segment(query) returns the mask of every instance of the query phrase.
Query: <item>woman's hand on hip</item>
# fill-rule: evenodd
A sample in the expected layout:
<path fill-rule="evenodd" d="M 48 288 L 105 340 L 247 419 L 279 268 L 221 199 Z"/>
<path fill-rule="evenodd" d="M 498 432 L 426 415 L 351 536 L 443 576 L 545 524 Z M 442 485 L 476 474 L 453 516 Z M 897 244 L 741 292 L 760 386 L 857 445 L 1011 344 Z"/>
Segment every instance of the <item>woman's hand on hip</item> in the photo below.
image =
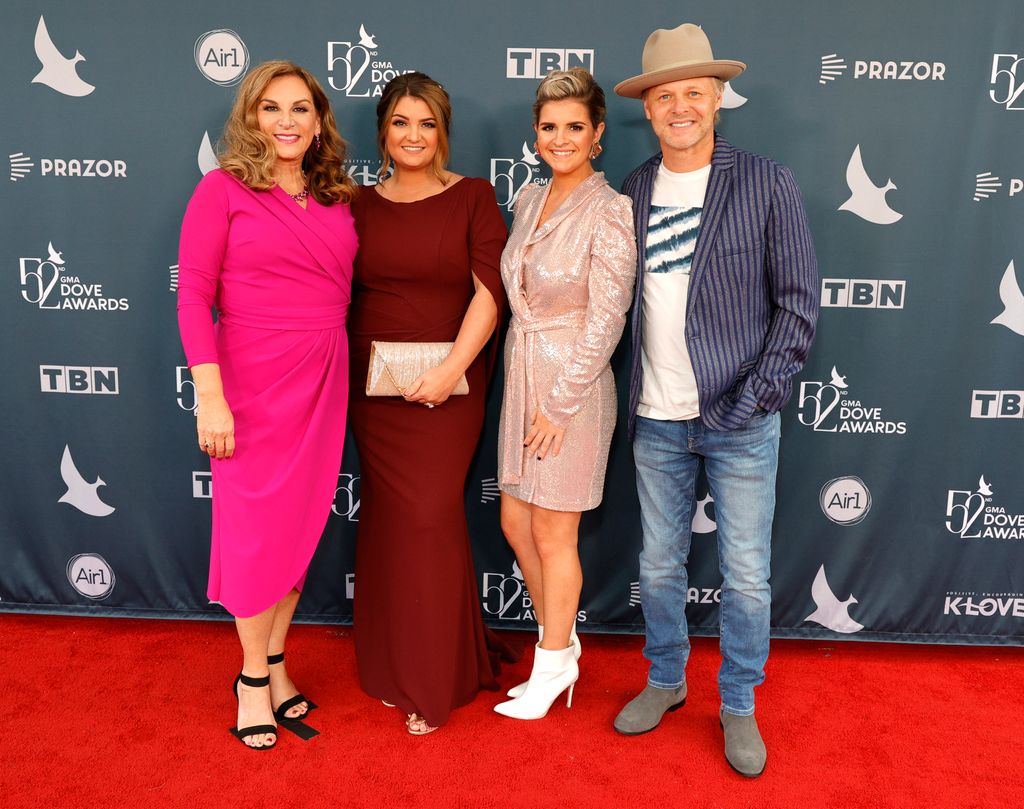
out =
<path fill-rule="evenodd" d="M 232 457 L 235 449 L 234 426 L 233 416 L 224 396 L 212 396 L 208 398 L 200 398 L 197 408 L 197 436 L 200 450 L 206 453 L 212 458 L 223 459 Z"/>
<path fill-rule="evenodd" d="M 443 364 L 430 369 L 417 378 L 405 389 L 404 398 L 408 401 L 432 407 L 443 403 L 448 399 L 463 373 L 454 373 L 446 369 Z"/>
<path fill-rule="evenodd" d="M 531 424 L 531 428 L 524 440 L 524 444 L 530 453 L 536 456 L 539 460 L 543 460 L 550 450 L 553 457 L 557 457 L 559 453 L 564 439 L 565 429 L 556 426 L 538 409 L 534 412 Z"/>

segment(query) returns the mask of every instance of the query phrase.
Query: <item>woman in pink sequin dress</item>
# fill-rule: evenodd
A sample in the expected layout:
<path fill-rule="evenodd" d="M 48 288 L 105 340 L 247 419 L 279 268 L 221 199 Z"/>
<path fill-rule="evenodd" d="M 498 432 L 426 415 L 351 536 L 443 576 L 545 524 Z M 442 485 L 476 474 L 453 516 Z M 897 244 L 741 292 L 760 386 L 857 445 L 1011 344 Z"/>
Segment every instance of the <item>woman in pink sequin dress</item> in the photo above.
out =
<path fill-rule="evenodd" d="M 495 711 L 516 719 L 542 718 L 558 695 L 569 689 L 569 704 L 577 676 L 580 647 L 574 624 L 583 581 L 577 547 L 581 512 L 596 507 L 601 501 L 609 448 L 616 417 L 616 395 L 609 359 L 621 336 L 635 278 L 636 253 L 630 200 L 611 189 L 601 173 L 596 173 L 590 162 L 600 153 L 605 114 L 604 93 L 585 69 L 552 73 L 539 85 L 533 110 L 538 152 L 553 172 L 549 186 L 529 185 L 518 197 L 512 231 L 502 258 L 502 274 L 513 315 L 505 348 L 505 394 L 500 425 L 499 478 L 503 530 L 516 555 L 535 607 L 540 633 L 530 680 L 508 692 L 513 699 L 496 706 Z"/>
<path fill-rule="evenodd" d="M 250 748 L 265 749 L 276 744 L 276 721 L 295 720 L 315 706 L 298 692 L 282 664 L 285 639 L 311 559 L 324 528 L 336 487 L 344 439 L 348 381 L 348 347 L 345 327 L 357 241 L 349 206 L 355 186 L 343 171 L 344 148 L 323 90 L 309 72 L 289 62 L 268 62 L 253 69 L 240 86 L 225 131 L 221 167 L 203 177 L 188 204 L 180 240 L 178 309 L 180 333 L 197 394 L 197 435 L 200 450 L 209 454 L 213 481 L 213 531 L 208 596 L 234 614 L 243 652 L 243 667 L 234 687 L 239 704 L 236 736 Z M 211 319 L 211 305 L 219 312 L 216 326 Z"/>

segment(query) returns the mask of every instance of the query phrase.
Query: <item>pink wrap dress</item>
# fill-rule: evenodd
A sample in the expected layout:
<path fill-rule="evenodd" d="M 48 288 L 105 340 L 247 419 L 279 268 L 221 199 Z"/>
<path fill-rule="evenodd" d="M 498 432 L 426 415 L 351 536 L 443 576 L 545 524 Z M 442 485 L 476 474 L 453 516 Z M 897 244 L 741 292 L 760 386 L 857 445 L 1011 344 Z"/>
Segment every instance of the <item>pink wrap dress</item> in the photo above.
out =
<path fill-rule="evenodd" d="M 616 420 L 616 392 L 609 359 L 619 341 L 631 301 L 636 272 L 636 252 L 631 200 L 610 188 L 602 173 L 596 172 L 581 182 L 541 226 L 537 224 L 547 199 L 548 187 L 528 185 L 518 198 L 513 226 L 500 265 L 513 316 L 505 343 L 505 390 L 500 422 L 498 454 L 499 488 L 514 497 L 550 510 L 575 512 L 593 509 L 601 502 L 610 443 Z M 566 429 L 560 454 L 539 460 L 522 446 L 537 408 L 555 425 Z"/>
<path fill-rule="evenodd" d="M 357 238 L 348 204 L 322 205 L 309 196 L 305 210 L 278 187 L 256 192 L 220 168 L 201 179 L 186 209 L 180 240 L 178 307 L 179 328 L 188 364 L 219 363 L 226 400 L 234 416 L 236 449 L 232 459 L 211 460 L 213 487 L 213 524 L 208 596 L 237 617 L 251 617 L 273 605 L 294 588 L 302 589 L 310 561 L 325 526 L 337 483 L 345 433 L 348 375 L 346 323 Z M 218 322 L 212 323 L 211 306 L 217 306 Z"/>

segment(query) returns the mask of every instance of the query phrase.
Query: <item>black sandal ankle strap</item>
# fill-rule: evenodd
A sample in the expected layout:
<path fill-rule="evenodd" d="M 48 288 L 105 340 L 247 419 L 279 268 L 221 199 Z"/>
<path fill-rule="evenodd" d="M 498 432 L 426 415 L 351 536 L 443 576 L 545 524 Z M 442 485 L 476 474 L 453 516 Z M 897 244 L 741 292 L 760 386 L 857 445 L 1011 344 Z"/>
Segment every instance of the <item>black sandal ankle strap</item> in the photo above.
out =
<path fill-rule="evenodd" d="M 239 681 L 246 686 L 255 688 L 266 687 L 270 686 L 270 679 L 269 675 L 262 677 L 251 677 L 242 673 L 239 676 Z"/>
<path fill-rule="evenodd" d="M 269 665 L 272 665 L 281 663 L 285 660 L 284 652 L 273 655 L 268 655 L 267 661 Z"/>

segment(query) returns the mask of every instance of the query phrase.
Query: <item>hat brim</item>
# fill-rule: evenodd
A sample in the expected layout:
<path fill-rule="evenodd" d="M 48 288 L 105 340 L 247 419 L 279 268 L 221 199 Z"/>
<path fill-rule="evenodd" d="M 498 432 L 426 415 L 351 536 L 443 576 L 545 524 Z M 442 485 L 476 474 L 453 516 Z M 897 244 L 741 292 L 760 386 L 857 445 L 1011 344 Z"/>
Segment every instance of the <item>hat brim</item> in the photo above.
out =
<path fill-rule="evenodd" d="M 644 91 L 654 86 L 680 80 L 699 77 L 713 77 L 728 81 L 741 74 L 746 68 L 746 63 L 732 60 L 715 60 L 706 62 L 681 64 L 642 74 L 623 81 L 614 87 L 614 92 L 620 96 L 640 99 Z"/>

